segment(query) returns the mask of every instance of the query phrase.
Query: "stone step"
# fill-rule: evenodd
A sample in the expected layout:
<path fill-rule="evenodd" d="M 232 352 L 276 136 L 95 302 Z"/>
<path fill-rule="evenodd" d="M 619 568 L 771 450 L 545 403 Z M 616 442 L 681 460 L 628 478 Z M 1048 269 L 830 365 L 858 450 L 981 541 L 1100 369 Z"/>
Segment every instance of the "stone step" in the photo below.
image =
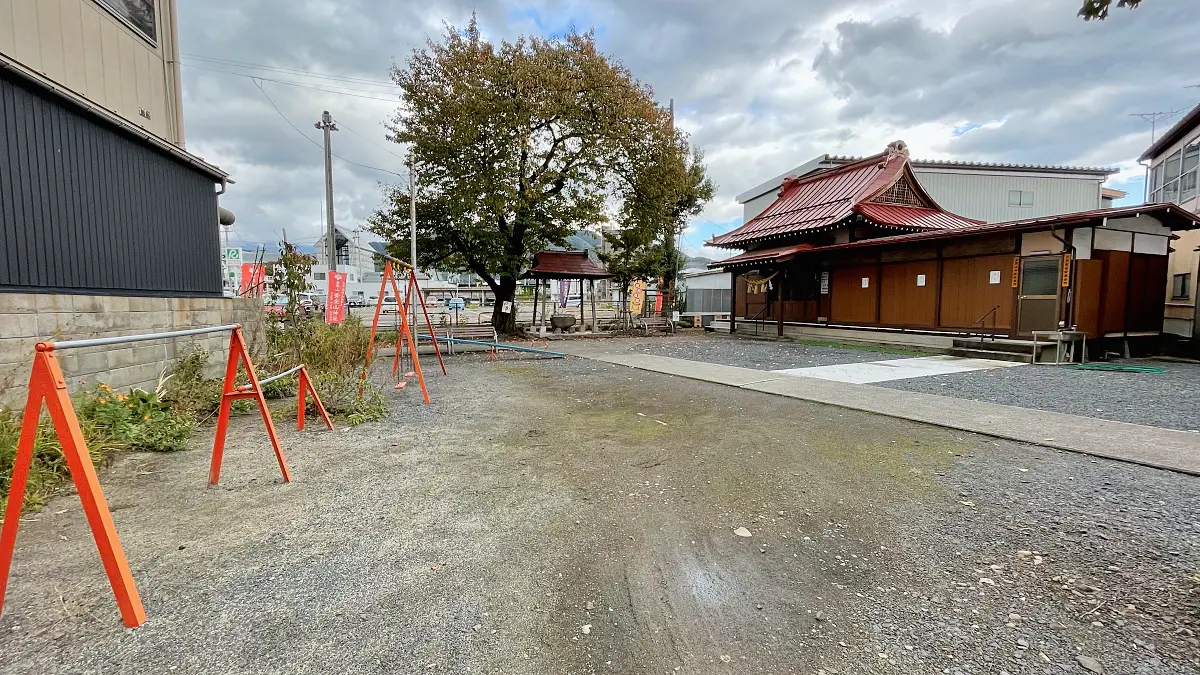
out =
<path fill-rule="evenodd" d="M 947 355 L 965 358 L 994 360 L 1018 363 L 1030 363 L 1031 357 L 1031 349 L 1024 354 L 1012 351 L 1005 351 L 985 349 L 958 347 L 954 347 L 943 350 Z"/>

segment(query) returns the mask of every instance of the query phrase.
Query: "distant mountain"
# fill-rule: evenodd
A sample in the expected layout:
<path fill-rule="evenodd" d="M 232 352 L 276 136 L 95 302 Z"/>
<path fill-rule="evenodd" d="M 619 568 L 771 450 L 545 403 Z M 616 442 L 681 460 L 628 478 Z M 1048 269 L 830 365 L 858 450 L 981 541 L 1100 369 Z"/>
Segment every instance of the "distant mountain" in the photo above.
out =
<path fill-rule="evenodd" d="M 689 257 L 684 267 L 687 268 L 706 268 L 713 260 L 706 257 L 698 256 L 696 257 Z"/>

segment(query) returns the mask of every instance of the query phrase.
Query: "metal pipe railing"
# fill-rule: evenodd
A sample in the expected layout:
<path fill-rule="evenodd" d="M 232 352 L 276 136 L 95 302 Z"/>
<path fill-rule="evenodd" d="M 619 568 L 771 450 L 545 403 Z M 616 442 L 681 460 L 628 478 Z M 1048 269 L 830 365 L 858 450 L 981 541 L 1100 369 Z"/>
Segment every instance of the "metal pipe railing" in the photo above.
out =
<path fill-rule="evenodd" d="M 262 386 L 292 374 L 298 371 L 305 366 L 301 364 L 281 373 L 259 380 L 259 385 Z"/>
<path fill-rule="evenodd" d="M 39 342 L 36 347 L 38 351 L 57 351 L 69 349 L 99 346 L 173 338 L 234 330 L 240 328 L 240 324 L 228 324 L 219 326 L 126 336 L 120 336 L 52 342 Z"/>
<path fill-rule="evenodd" d="M 491 342 L 439 336 L 432 336 L 425 334 L 420 334 L 416 337 L 431 340 L 436 339 L 436 341 L 457 344 L 466 344 L 490 347 L 496 349 L 500 349 L 521 352 L 542 354 L 562 358 L 569 356 L 568 354 L 546 350 L 522 347 L 496 342 Z"/>

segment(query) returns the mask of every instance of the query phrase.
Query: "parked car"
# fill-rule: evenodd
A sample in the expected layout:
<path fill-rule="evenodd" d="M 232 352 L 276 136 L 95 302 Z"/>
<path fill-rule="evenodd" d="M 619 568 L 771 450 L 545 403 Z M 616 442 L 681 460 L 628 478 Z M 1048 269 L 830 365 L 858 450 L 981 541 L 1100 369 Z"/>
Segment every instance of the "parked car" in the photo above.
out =
<path fill-rule="evenodd" d="M 394 312 L 398 312 L 399 305 L 395 296 L 391 295 L 385 295 L 382 302 L 382 312 L 387 313 Z"/>
<path fill-rule="evenodd" d="M 278 320 L 282 320 L 286 313 L 287 299 L 283 297 L 263 296 L 264 308 L 264 312 L 270 317 Z"/>

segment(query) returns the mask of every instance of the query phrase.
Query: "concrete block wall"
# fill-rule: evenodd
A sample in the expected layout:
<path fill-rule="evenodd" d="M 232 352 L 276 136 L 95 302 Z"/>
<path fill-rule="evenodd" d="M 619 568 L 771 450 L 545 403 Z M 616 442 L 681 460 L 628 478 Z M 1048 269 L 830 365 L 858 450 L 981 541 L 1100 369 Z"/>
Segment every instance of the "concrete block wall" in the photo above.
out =
<path fill-rule="evenodd" d="M 0 293 L 0 406 L 15 406 L 23 403 L 36 343 L 41 341 L 120 336 L 241 323 L 253 355 L 263 340 L 264 315 L 261 300 L 234 298 L 174 298 Z M 73 391 L 82 381 L 101 382 L 122 390 L 134 387 L 153 389 L 162 373 L 169 370 L 176 359 L 197 348 L 211 351 L 206 374 L 212 378 L 220 375 L 227 357 L 229 333 L 203 335 L 64 351 L 57 357 Z"/>

